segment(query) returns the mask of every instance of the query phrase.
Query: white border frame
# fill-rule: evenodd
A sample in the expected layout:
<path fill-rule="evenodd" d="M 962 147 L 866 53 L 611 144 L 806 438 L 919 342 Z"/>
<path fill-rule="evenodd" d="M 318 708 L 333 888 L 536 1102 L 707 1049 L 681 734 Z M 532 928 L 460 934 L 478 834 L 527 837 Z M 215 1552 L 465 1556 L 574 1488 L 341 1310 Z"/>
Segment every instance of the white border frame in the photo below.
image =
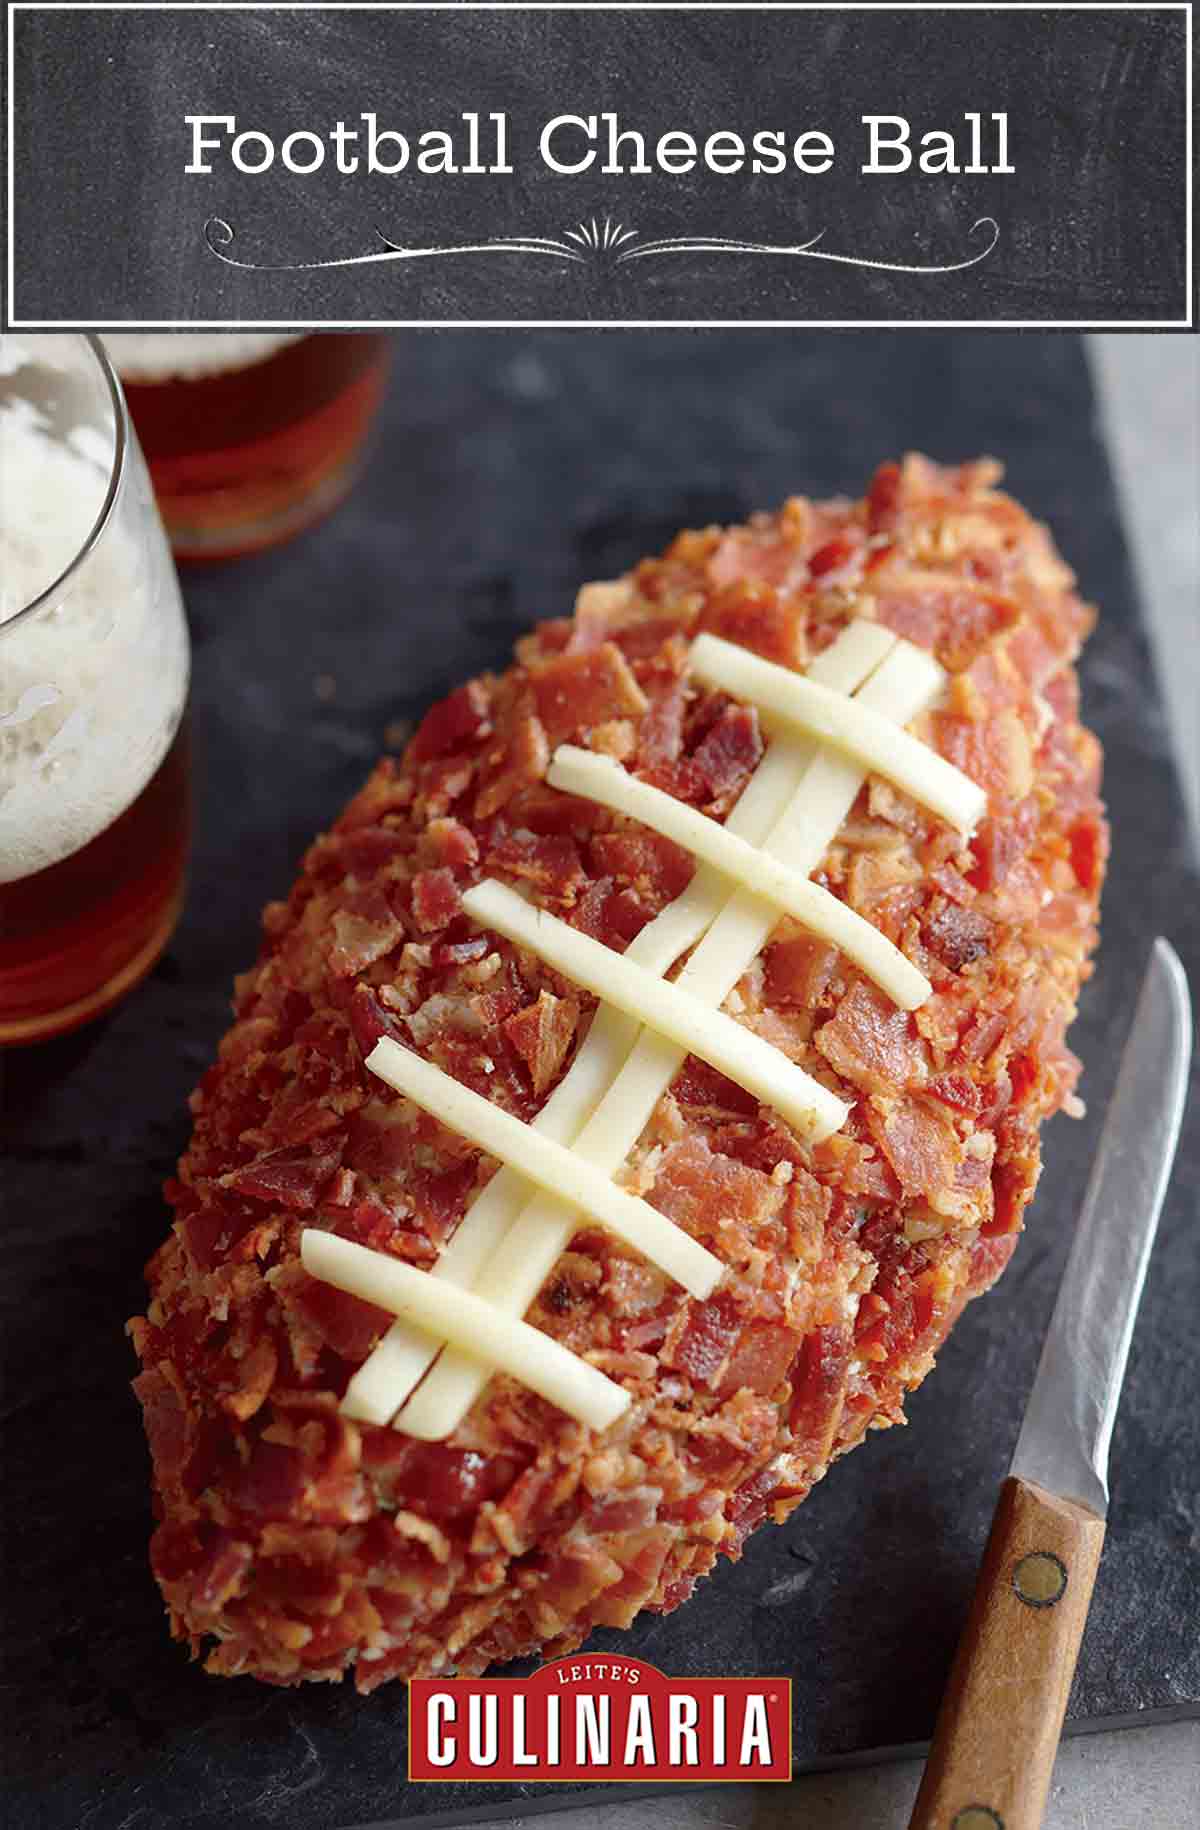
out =
<path fill-rule="evenodd" d="M 1109 0 L 932 0 L 919 11 L 1038 11 L 1183 13 L 1185 22 L 1185 316 L 1155 320 L 1019 320 L 997 319 L 954 320 L 666 319 L 413 319 L 323 320 L 56 320 L 8 318 L 10 328 L 34 330 L 121 329 L 174 330 L 470 329 L 657 330 L 688 329 L 871 329 L 924 330 L 931 329 L 1183 331 L 1194 330 L 1192 7 L 1188 0 L 1139 0 L 1128 5 Z M 724 0 L 599 0 L 597 5 L 583 5 L 580 0 L 518 0 L 509 6 L 497 0 L 367 0 L 361 5 L 345 0 L 264 0 L 243 6 L 231 0 L 170 0 L 152 7 L 139 0 L 21 0 L 8 6 L 7 48 L 8 90 L 6 131 L 7 189 L 6 279 L 9 309 L 15 302 L 14 46 L 16 14 L 29 12 L 158 11 L 548 12 L 555 11 L 897 11 L 891 0 L 749 0 L 735 8 Z"/>

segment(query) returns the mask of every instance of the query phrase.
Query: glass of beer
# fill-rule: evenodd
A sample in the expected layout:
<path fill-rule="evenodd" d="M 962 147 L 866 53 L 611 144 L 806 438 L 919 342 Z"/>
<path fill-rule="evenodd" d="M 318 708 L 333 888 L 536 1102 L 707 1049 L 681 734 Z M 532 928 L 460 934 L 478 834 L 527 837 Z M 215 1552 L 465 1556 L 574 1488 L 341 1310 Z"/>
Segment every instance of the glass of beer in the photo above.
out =
<path fill-rule="evenodd" d="M 227 558 L 280 543 L 322 516 L 342 499 L 357 473 L 367 435 L 386 382 L 392 340 L 384 333 L 107 333 L 104 340 L 122 381 L 176 557 L 188 560 Z"/>
<path fill-rule="evenodd" d="M 185 717 L 190 647 L 177 578 L 117 379 L 97 338 L 81 334 L 0 335 L 0 1045 L 31 1043 L 72 1029 L 107 1010 L 148 971 L 168 939 L 181 907 L 189 827 Z"/>

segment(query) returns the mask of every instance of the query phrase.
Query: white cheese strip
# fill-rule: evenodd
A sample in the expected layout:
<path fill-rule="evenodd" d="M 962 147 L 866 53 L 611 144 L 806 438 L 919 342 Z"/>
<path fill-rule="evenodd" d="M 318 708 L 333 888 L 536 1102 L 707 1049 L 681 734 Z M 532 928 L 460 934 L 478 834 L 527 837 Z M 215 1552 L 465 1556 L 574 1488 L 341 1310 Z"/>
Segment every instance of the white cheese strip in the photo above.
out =
<path fill-rule="evenodd" d="M 656 1104 L 679 1070 L 683 1052 L 660 1036 L 644 1031 L 617 1077 L 576 1142 L 573 1154 L 613 1174 L 633 1148 Z M 797 774 L 794 794 L 764 840 L 767 851 L 802 871 L 815 870 L 850 810 L 865 777 L 860 768 L 842 756 L 823 751 Z M 524 1314 L 570 1240 L 574 1222 L 561 1204 L 538 1196 L 514 1224 L 486 1269 L 487 1288 L 511 1313 Z M 739 891 L 700 942 L 677 981 L 718 1006 L 769 939 L 776 917 L 759 899 Z M 395 1426 L 423 1440 L 441 1440 L 455 1429 L 484 1389 L 488 1375 L 451 1347 L 396 1417 Z M 941 692 L 945 677 L 922 651 L 903 641 L 894 644 L 860 689 L 859 702 L 907 724 Z"/>
<path fill-rule="evenodd" d="M 547 776 L 552 785 L 633 818 L 710 864 L 839 948 L 904 1010 L 916 1009 L 933 990 L 928 980 L 885 935 L 823 887 L 755 847 L 689 805 L 629 773 L 609 757 L 574 746 L 560 745 L 553 758 Z"/>
<path fill-rule="evenodd" d="M 413 1324 L 506 1372 L 568 1414 L 599 1432 L 609 1427 L 629 1407 L 630 1395 L 596 1368 L 542 1332 L 504 1312 L 477 1295 L 434 1279 L 425 1271 L 320 1229 L 306 1228 L 301 1236 L 301 1260 L 309 1274 L 365 1301 L 405 1317 Z"/>
<path fill-rule="evenodd" d="M 609 1177 L 576 1160 L 572 1152 L 470 1089 L 418 1054 L 385 1037 L 365 1059 L 368 1069 L 458 1134 L 519 1171 L 526 1178 L 606 1226 L 697 1297 L 706 1297 L 719 1281 L 723 1267 L 714 1255 L 647 1202 L 618 1188 Z"/>
<path fill-rule="evenodd" d="M 561 1143 L 574 1138 L 616 1075 L 638 1032 L 638 1024 L 611 1006 L 601 1006 L 566 1075 L 532 1123 Z M 352 1379 L 341 1407 L 346 1414 L 368 1421 L 384 1423 L 425 1372 L 438 1351 L 425 1335 L 398 1321 Z M 471 1206 L 430 1273 L 467 1286 L 496 1249 L 528 1200 L 527 1186 L 514 1170 L 501 1168 Z M 685 892 L 640 931 L 625 956 L 660 974 L 701 937 L 728 899 L 728 882 L 712 868 L 700 867 Z M 784 735 L 772 741 L 725 823 L 725 829 L 757 846 L 780 818 L 814 752 L 807 741 Z M 859 686 L 896 646 L 896 636 L 876 624 L 855 619 L 813 663 L 809 676 L 847 694 Z"/>
<path fill-rule="evenodd" d="M 534 1127 L 558 1143 L 569 1143 L 577 1134 L 625 1060 L 637 1032 L 636 1022 L 607 1006 L 598 1011 L 574 1062 L 534 1119 Z M 440 1343 L 401 1320 L 396 1322 L 351 1379 L 341 1406 L 343 1413 L 358 1420 L 385 1425 L 440 1351 Z M 529 1183 L 515 1168 L 501 1166 L 480 1192 L 427 1274 L 469 1288 L 529 1200 Z"/>
<path fill-rule="evenodd" d="M 850 1107 L 772 1046 L 723 1012 L 712 1009 L 555 916 L 535 906 L 506 885 L 489 878 L 462 895 L 462 909 L 472 920 L 526 947 L 578 985 L 635 1016 L 686 1051 L 695 1054 L 783 1116 L 804 1137 L 818 1142 L 844 1124 Z"/>
<path fill-rule="evenodd" d="M 987 811 L 986 793 L 960 770 L 897 725 L 883 709 L 877 711 L 859 702 L 851 702 L 809 677 L 801 676 L 708 633 L 696 638 L 690 652 L 690 668 L 696 677 L 758 707 L 761 711 L 837 748 L 860 763 L 865 770 L 882 776 L 967 835 Z M 935 660 L 914 648 L 935 677 L 943 678 Z"/>

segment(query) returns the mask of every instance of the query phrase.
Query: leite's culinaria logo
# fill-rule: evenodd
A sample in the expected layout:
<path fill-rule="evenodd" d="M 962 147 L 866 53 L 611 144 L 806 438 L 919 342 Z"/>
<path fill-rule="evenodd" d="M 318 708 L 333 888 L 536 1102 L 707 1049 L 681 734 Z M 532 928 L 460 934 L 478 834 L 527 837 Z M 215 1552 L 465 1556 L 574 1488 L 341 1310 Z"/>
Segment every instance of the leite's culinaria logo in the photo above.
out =
<path fill-rule="evenodd" d="M 411 1679 L 409 1686 L 409 1779 L 415 1781 L 679 1781 L 692 1783 L 728 1780 L 787 1781 L 791 1777 L 791 1680 L 774 1678 L 670 1678 L 649 1663 L 625 1657 L 584 1656 L 547 1663 L 529 1679 Z"/>

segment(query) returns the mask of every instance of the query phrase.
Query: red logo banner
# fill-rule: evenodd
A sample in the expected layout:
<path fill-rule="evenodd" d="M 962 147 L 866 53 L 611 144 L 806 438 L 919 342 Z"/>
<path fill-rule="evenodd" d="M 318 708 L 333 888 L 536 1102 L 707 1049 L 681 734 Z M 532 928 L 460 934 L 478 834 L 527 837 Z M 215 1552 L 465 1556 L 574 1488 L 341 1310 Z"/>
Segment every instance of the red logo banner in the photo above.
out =
<path fill-rule="evenodd" d="M 787 1781 L 791 1776 L 791 1683 L 779 1678 L 672 1679 L 648 1663 L 631 1658 L 588 1655 L 552 1661 L 528 1679 L 414 1679 L 409 1682 L 409 1778 L 415 1781 L 468 1781 L 711 1782 L 725 1780 Z"/>

